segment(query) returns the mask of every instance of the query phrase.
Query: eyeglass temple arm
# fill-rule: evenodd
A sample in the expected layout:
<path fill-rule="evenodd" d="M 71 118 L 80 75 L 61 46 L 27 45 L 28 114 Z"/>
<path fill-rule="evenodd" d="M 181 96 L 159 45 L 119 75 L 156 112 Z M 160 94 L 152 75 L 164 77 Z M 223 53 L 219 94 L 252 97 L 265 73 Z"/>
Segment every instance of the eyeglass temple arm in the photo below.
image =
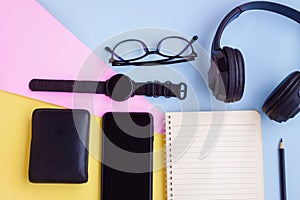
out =
<path fill-rule="evenodd" d="M 115 56 L 120 60 L 124 61 L 124 59 L 113 51 L 110 47 L 106 46 L 105 49 L 105 50 L 109 52 Z"/>
<path fill-rule="evenodd" d="M 187 48 L 194 42 L 198 39 L 198 36 L 196 35 L 194 36 L 193 37 L 189 42 L 183 49 L 183 50 L 179 52 L 176 56 L 178 56 L 184 52 L 184 50 L 185 52 Z"/>

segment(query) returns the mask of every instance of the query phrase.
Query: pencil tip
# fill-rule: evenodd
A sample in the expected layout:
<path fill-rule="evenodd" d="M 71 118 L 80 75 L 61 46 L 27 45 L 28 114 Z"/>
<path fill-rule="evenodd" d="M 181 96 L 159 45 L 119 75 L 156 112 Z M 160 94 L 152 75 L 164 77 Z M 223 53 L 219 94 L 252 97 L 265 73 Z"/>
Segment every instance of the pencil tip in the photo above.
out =
<path fill-rule="evenodd" d="M 283 139 L 281 138 L 279 146 L 280 149 L 284 149 L 284 146 Z"/>

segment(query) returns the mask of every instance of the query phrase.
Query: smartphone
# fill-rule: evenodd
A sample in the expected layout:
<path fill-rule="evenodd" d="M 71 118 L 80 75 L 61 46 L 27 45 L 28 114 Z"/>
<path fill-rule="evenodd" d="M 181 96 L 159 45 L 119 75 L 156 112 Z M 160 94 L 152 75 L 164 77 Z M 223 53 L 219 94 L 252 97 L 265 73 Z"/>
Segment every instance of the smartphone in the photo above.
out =
<path fill-rule="evenodd" d="M 102 124 L 102 136 L 101 181 L 101 200 L 115 200 L 119 199 L 142 200 L 152 200 L 153 150 L 153 118 L 151 114 L 147 113 L 136 113 L 114 112 L 104 113 Z"/>

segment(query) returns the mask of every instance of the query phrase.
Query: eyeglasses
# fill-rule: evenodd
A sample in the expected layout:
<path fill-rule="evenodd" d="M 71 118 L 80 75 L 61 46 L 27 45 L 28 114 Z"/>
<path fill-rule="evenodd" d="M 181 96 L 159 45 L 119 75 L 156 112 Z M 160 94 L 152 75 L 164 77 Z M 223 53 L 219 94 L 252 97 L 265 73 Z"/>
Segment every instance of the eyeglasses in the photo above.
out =
<path fill-rule="evenodd" d="M 190 41 L 182 37 L 176 36 L 172 36 L 164 38 L 160 41 L 154 51 L 150 51 L 149 49 L 143 41 L 136 39 L 129 39 L 119 42 L 112 50 L 109 46 L 104 49 L 112 54 L 110 60 L 109 58 L 109 63 L 112 63 L 112 66 L 120 66 L 133 65 L 137 66 L 144 65 L 150 65 L 171 64 L 191 61 L 194 60 L 197 55 L 193 48 L 192 43 L 198 39 L 198 36 L 195 35 Z M 137 61 L 141 59 L 152 54 L 156 54 L 163 57 L 163 59 L 146 61 Z"/>

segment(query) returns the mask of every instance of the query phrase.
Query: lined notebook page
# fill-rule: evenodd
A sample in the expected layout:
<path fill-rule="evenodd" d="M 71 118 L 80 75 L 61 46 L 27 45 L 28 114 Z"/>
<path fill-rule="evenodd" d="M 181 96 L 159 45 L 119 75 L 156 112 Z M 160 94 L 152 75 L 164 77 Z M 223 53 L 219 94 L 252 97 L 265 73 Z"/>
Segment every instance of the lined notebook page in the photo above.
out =
<path fill-rule="evenodd" d="M 255 111 L 226 111 L 224 112 L 194 112 L 172 113 L 166 113 L 166 133 L 167 185 L 167 194 L 168 200 L 264 200 L 263 170 L 262 149 L 261 122 L 259 113 Z"/>

